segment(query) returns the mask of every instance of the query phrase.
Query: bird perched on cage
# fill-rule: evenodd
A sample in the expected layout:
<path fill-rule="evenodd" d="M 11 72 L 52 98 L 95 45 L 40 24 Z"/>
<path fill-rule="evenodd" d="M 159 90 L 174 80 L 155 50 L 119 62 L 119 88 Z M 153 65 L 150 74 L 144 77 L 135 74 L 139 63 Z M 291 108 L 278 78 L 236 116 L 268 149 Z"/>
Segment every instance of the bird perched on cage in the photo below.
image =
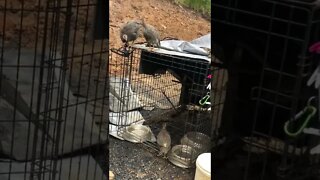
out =
<path fill-rule="evenodd" d="M 155 27 L 149 24 L 146 24 L 143 18 L 142 20 L 142 25 L 144 29 L 143 31 L 143 35 L 145 39 L 147 42 L 147 47 L 160 47 L 160 37 L 159 33 Z"/>
<path fill-rule="evenodd" d="M 162 126 L 162 128 L 160 132 L 158 133 L 157 138 L 157 143 L 160 147 L 160 151 L 158 155 L 158 156 L 162 156 L 162 155 L 166 158 L 167 153 L 168 153 L 171 148 L 171 138 L 169 133 L 166 129 L 167 123 L 163 123 Z"/>
<path fill-rule="evenodd" d="M 128 47 L 128 43 L 131 42 L 132 42 L 132 45 L 136 39 L 140 36 L 141 36 L 142 22 L 138 20 L 131 20 L 122 26 L 120 30 L 120 37 L 121 41 L 127 45 Z"/>

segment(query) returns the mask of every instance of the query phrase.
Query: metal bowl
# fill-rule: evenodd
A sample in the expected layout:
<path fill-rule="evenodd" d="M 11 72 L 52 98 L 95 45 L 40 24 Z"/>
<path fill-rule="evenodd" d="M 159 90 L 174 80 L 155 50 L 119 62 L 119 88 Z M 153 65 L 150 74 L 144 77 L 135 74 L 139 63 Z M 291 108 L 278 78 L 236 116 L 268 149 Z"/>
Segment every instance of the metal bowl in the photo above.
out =
<path fill-rule="evenodd" d="M 125 129 L 122 135 L 123 138 L 128 141 L 135 143 L 142 143 L 146 141 L 151 139 L 151 129 L 149 127 L 139 124 L 133 124 L 126 128 Z"/>
<path fill-rule="evenodd" d="M 210 137 L 202 133 L 198 132 L 188 132 L 188 133 L 184 135 L 180 142 L 184 145 L 191 146 L 197 151 L 197 154 L 200 154 L 209 150 L 210 148 Z"/>
<path fill-rule="evenodd" d="M 190 146 L 184 145 L 177 145 L 173 147 L 169 153 L 168 158 L 169 161 L 175 165 L 182 168 L 187 168 L 191 167 L 194 163 L 197 157 L 195 149 Z"/>

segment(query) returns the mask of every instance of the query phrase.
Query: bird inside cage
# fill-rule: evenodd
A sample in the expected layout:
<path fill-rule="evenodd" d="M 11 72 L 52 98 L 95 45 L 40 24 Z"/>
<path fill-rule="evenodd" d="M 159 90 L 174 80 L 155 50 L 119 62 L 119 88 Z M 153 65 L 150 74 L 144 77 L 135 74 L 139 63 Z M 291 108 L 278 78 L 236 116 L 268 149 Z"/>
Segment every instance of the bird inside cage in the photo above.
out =
<path fill-rule="evenodd" d="M 170 151 L 171 147 L 171 138 L 169 133 L 166 128 L 167 127 L 167 123 L 163 123 L 162 126 L 161 130 L 157 136 L 157 144 L 158 144 L 160 148 L 160 152 L 159 152 L 158 156 L 164 156 L 162 157 L 167 158 L 167 153 Z"/>

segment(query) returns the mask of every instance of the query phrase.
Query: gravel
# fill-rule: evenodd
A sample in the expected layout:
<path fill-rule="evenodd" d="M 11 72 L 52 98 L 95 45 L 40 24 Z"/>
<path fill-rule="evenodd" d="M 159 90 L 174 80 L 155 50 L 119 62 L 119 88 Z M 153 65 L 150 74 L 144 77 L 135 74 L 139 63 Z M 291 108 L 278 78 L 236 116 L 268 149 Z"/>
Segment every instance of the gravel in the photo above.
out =
<path fill-rule="evenodd" d="M 194 174 L 195 170 L 194 168 L 187 169 L 183 169 L 172 164 L 167 160 L 156 156 L 156 152 L 149 150 L 143 145 L 119 140 L 111 137 L 109 140 L 109 170 L 113 172 L 116 180 L 125 179 L 163 179 L 190 180 L 194 178 Z"/>

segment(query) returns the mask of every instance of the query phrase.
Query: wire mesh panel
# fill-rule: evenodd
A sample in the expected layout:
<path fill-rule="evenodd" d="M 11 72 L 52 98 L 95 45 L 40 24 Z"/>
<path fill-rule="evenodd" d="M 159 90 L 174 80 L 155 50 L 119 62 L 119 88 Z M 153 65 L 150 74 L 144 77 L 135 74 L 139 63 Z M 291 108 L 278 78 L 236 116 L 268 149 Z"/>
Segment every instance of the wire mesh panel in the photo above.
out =
<path fill-rule="evenodd" d="M 111 111 L 124 113 L 128 111 L 136 110 L 140 108 L 148 109 L 152 110 L 156 107 L 163 109 L 170 109 L 177 106 L 180 97 L 179 92 L 181 88 L 178 81 L 167 72 L 167 73 L 161 76 L 144 74 L 139 73 L 139 60 L 142 53 L 138 50 L 133 50 L 129 57 L 125 57 L 121 54 L 112 53 L 110 64 L 110 73 L 111 97 L 115 97 L 110 100 Z M 137 122 L 143 120 L 142 115 L 134 119 L 130 118 L 120 119 L 118 120 L 122 122 L 117 122 L 114 124 L 127 124 L 128 119 L 132 119 L 132 122 L 129 123 Z M 164 97 L 172 98 L 172 100 L 169 100 Z M 157 115 L 161 115 L 165 113 L 161 112 L 162 113 Z M 172 105 L 169 103 L 173 103 Z"/>
<path fill-rule="evenodd" d="M 0 123 L 1 141 L 0 152 L 1 156 L 0 167 L 0 179 L 105 179 L 105 172 L 100 167 L 106 168 L 106 153 L 105 143 L 107 139 L 106 121 L 108 112 L 107 103 L 107 69 L 105 64 L 107 56 L 106 43 L 103 39 L 98 40 L 93 34 L 96 23 L 102 23 L 96 15 L 101 10 L 96 1 L 86 0 L 43 1 L 29 0 L 15 1 L 2 0 L 0 4 L 0 41 L 1 45 L 0 80 Z M 100 145 L 105 146 L 101 152 Z"/>
<path fill-rule="evenodd" d="M 171 138 L 170 150 L 167 155 L 169 161 L 178 166 L 186 168 L 193 166 L 196 158 L 199 154 L 210 150 L 214 127 L 220 120 L 224 97 L 223 88 L 227 78 L 224 71 L 220 68 L 214 68 L 210 69 L 210 62 L 205 60 L 171 55 L 154 51 L 152 49 L 143 49 L 136 47 L 127 49 L 112 49 L 110 53 L 109 75 L 110 81 L 110 95 L 109 99 L 110 105 L 110 135 L 133 142 L 143 142 L 146 148 L 155 153 L 163 152 L 158 144 L 162 139 L 161 134 L 164 124 Z M 212 76 L 214 84 L 212 90 L 213 94 L 207 88 L 211 83 Z M 127 133 L 132 129 L 139 127 L 139 132 L 131 133 Z M 142 127 L 146 129 L 146 136 L 141 136 Z M 211 106 L 212 96 L 215 102 Z M 211 120 L 214 116 L 215 121 Z"/>
<path fill-rule="evenodd" d="M 237 152 L 248 152 L 248 156 L 244 156 L 235 160 L 239 167 L 244 169 L 245 174 L 237 174 L 245 179 L 273 179 L 277 177 L 286 178 L 305 178 L 309 176 L 318 176 L 317 172 L 313 171 L 311 165 L 309 149 L 318 143 L 318 137 L 302 133 L 296 136 L 289 132 L 297 132 L 301 127 L 305 128 L 301 123 L 306 122 L 308 112 L 302 116 L 297 114 L 309 106 L 308 101 L 318 94 L 315 89 L 306 85 L 315 64 L 312 60 L 312 56 L 308 52 L 308 47 L 319 38 L 319 12 L 316 4 L 311 1 L 286 0 L 280 1 L 267 0 L 251 1 L 229 0 L 231 1 L 215 1 L 213 6 L 215 34 L 215 54 L 227 65 L 229 76 L 226 104 L 220 134 L 234 140 L 226 141 L 229 145 L 239 141 L 238 136 L 242 138 L 241 142 L 233 145 L 238 147 Z M 318 122 L 313 113 L 311 122 L 307 127 L 316 126 Z M 233 149 L 225 146 L 221 149 Z M 285 125 L 290 122 L 290 126 Z"/>

